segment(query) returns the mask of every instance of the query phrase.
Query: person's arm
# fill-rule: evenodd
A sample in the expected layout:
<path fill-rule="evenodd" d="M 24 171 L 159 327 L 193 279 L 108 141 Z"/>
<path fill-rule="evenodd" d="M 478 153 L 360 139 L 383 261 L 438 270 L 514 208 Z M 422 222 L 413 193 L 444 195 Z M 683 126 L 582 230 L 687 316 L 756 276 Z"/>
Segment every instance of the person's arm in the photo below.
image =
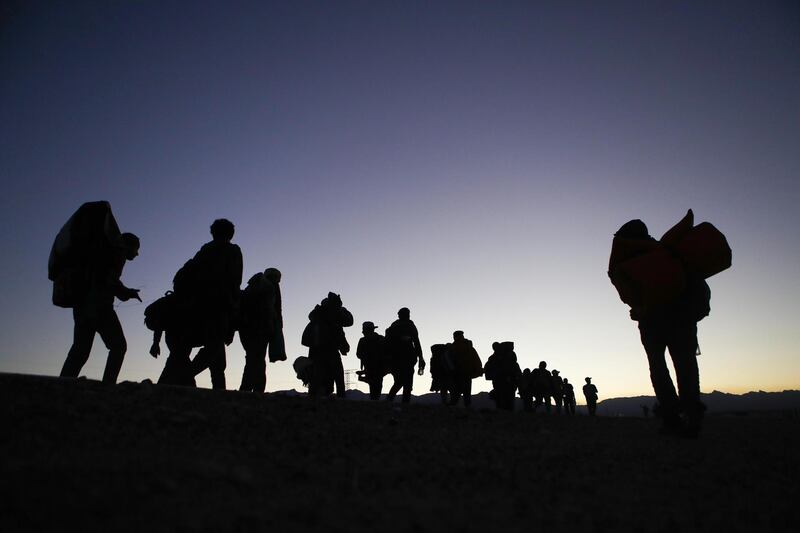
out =
<path fill-rule="evenodd" d="M 114 261 L 109 267 L 107 281 L 115 297 L 121 301 L 127 301 L 130 299 L 135 299 L 141 302 L 142 301 L 139 295 L 139 290 L 126 287 L 120 280 L 125 261 L 124 257 L 120 257 L 115 259 Z"/>
<path fill-rule="evenodd" d="M 160 343 L 163 331 L 159 330 L 155 330 L 153 334 L 153 339 L 151 347 L 149 352 L 152 357 L 157 358 L 160 354 Z"/>

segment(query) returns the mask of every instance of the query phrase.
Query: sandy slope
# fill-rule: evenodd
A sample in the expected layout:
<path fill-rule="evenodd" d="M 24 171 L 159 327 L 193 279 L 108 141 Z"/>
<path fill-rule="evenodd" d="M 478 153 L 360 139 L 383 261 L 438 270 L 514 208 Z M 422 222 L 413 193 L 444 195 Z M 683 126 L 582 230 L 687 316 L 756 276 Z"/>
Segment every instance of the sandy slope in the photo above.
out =
<path fill-rule="evenodd" d="M 96 382 L 0 374 L 0 531 L 32 531 L 202 531 L 550 531 L 794 530 L 800 523 L 800 422 L 796 419 L 762 418 L 711 418 L 699 442 L 658 437 L 654 420 L 539 416 L 412 405 L 402 410 L 383 403 L 328 401 L 130 384 L 108 387 Z"/>

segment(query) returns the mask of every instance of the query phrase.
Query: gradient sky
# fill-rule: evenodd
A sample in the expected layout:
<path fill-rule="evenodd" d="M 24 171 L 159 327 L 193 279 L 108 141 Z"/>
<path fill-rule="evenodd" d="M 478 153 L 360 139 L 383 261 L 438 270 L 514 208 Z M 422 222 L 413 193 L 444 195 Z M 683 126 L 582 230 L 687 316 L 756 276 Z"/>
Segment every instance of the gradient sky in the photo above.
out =
<path fill-rule="evenodd" d="M 268 365 L 268 390 L 300 388 L 290 362 L 307 351 L 298 342 L 309 311 L 331 290 L 339 293 L 357 321 L 346 333 L 355 347 L 364 319 L 388 327 L 402 305 L 410 308 L 424 346 L 449 341 L 453 330 L 463 329 L 486 361 L 494 340 L 513 340 L 523 368 L 545 360 L 577 385 L 592 375 L 602 397 L 653 394 L 638 331 L 605 274 L 612 235 L 627 219 L 642 218 L 657 238 L 693 207 L 697 221 L 709 220 L 726 234 L 733 250 L 733 268 L 710 279 L 713 312 L 699 326 L 701 389 L 731 391 L 800 389 L 800 281 L 800 10 L 795 2 L 372 2 L 117 1 L 16 2 L 0 11 L 0 113 L 1 239 L 0 371 L 58 375 L 71 341 L 72 313 L 52 306 L 45 264 L 55 233 L 83 201 L 110 200 L 121 229 L 139 234 L 142 254 L 125 268 L 123 282 L 142 291 L 143 301 L 117 305 L 130 344 L 120 380 L 157 379 L 165 361 L 147 355 L 151 334 L 143 325 L 143 307 L 171 288 L 173 273 L 209 239 L 208 227 L 215 218 L 231 218 L 244 255 L 245 279 L 271 265 L 281 269 L 288 362 Z M 237 339 L 228 351 L 228 388 L 238 387 L 245 357 Z M 100 378 L 107 355 L 98 337 L 84 375 Z M 428 375 L 415 381 L 416 394 L 429 390 Z M 345 368 L 358 367 L 353 353 L 345 358 Z M 480 378 L 474 388 L 490 389 Z"/>

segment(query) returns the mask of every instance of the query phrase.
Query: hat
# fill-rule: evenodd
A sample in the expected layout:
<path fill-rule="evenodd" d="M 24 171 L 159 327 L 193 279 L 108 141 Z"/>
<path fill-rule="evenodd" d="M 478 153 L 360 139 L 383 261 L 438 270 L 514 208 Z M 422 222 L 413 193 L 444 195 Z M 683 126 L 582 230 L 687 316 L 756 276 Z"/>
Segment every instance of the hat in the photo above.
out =
<path fill-rule="evenodd" d="M 550 372 L 553 374 L 559 374 L 559 371 L 555 369 Z"/>
<path fill-rule="evenodd" d="M 373 330 L 378 328 L 377 327 L 373 322 L 369 321 L 365 321 L 364 323 L 363 321 L 362 328 L 365 329 L 369 329 Z"/>

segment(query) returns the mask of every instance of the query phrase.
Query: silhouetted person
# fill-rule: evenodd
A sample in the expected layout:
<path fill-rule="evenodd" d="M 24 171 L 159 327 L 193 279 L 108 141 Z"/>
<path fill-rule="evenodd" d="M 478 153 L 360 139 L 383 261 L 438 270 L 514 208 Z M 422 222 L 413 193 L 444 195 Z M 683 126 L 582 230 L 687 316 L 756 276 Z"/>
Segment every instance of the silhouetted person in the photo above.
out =
<path fill-rule="evenodd" d="M 585 380 L 586 383 L 583 387 L 583 393 L 586 401 L 588 412 L 590 416 L 595 416 L 596 412 L 596 408 L 598 396 L 598 391 L 595 385 L 591 383 L 591 377 L 586 377 Z"/>
<path fill-rule="evenodd" d="M 266 385 L 266 356 L 269 347 L 271 361 L 286 359 L 282 331 L 283 326 L 280 288 L 281 272 L 274 268 L 268 268 L 262 273 L 257 273 L 251 277 L 246 288 L 242 291 L 239 315 L 239 338 L 247 356 L 239 391 L 264 392 Z"/>
<path fill-rule="evenodd" d="M 383 379 L 389 370 L 389 363 L 385 338 L 375 331 L 376 327 L 372 321 L 367 321 L 362 324 L 362 333 L 363 335 L 358 344 L 356 354 L 359 359 L 364 378 L 369 387 L 369 396 L 371 400 L 379 400 L 382 392 Z"/>
<path fill-rule="evenodd" d="M 127 344 L 122 327 L 113 306 L 115 297 L 123 302 L 133 298 L 141 301 L 137 289 L 127 288 L 120 279 L 125 262 L 133 259 L 138 255 L 140 243 L 138 237 L 130 233 L 122 233 L 116 241 L 90 251 L 77 274 L 81 276 L 85 283 L 81 291 L 76 291 L 73 312 L 74 323 L 73 342 L 61 371 L 61 377 L 77 377 L 89 357 L 95 334 L 99 334 L 109 352 L 103 376 L 103 383 L 116 383 L 127 348 Z"/>
<path fill-rule="evenodd" d="M 160 343 L 163 334 L 169 352 L 164 368 L 158 380 L 158 384 L 196 387 L 195 375 L 190 358 L 193 348 L 203 346 L 206 341 L 204 330 L 204 321 L 201 302 L 203 295 L 198 285 L 196 262 L 192 257 L 178 270 L 173 278 L 173 291 L 145 308 L 145 324 L 151 319 L 154 332 L 150 353 L 154 358 L 161 354 Z"/>
<path fill-rule="evenodd" d="M 492 381 L 493 387 L 493 397 L 497 408 L 512 411 L 514 407 L 516 391 L 522 373 L 518 364 L 513 342 L 507 341 L 501 343 L 497 342 L 493 343 L 493 353 L 488 359 L 484 367 L 484 374 L 487 379 Z"/>
<path fill-rule="evenodd" d="M 651 380 L 660 408 L 665 433 L 682 433 L 690 437 L 697 437 L 705 409 L 700 400 L 699 373 L 696 356 L 698 348 L 697 333 L 697 322 L 710 313 L 710 288 L 702 277 L 686 269 L 685 289 L 668 302 L 647 306 L 643 304 L 631 306 L 630 317 L 639 323 L 641 341 L 647 355 Z M 640 220 L 631 220 L 619 229 L 614 238 L 643 247 L 658 242 L 649 235 L 646 225 Z M 680 396 L 676 393 L 665 359 L 665 351 L 668 347 L 677 379 Z M 615 265 L 610 265 L 609 275 L 614 282 L 616 276 Z M 681 412 L 686 416 L 685 427 L 680 419 Z M 661 241 L 669 240 L 666 234 Z M 691 210 L 687 216 L 691 220 Z"/>
<path fill-rule="evenodd" d="M 432 380 L 430 390 L 433 392 L 439 392 L 442 404 L 448 404 L 450 400 L 450 395 L 453 388 L 453 378 L 454 366 L 449 352 L 450 344 L 436 344 L 431 346 L 430 372 Z"/>
<path fill-rule="evenodd" d="M 203 347 L 192 361 L 192 372 L 197 375 L 206 369 L 210 370 L 213 389 L 226 389 L 225 376 L 226 361 L 225 346 L 233 341 L 235 311 L 238 306 L 243 269 L 243 260 L 240 248 L 231 242 L 235 231 L 234 224 L 225 219 L 218 219 L 213 222 L 210 228 L 212 240 L 201 247 L 194 257 L 194 271 L 196 288 L 199 292 L 197 302 L 204 339 Z"/>
<path fill-rule="evenodd" d="M 552 383 L 552 377 L 550 371 L 546 370 L 547 364 L 545 361 L 541 361 L 538 367 L 531 372 L 533 388 L 533 394 L 535 401 L 533 408 L 535 412 L 544 402 L 546 412 L 549 413 L 551 409 Z"/>
<path fill-rule="evenodd" d="M 465 338 L 463 331 L 458 330 L 453 333 L 453 341 L 449 349 L 454 365 L 454 376 L 453 380 L 454 384 L 453 392 L 450 404 L 453 405 L 457 404 L 459 398 L 463 396 L 463 400 L 464 406 L 469 407 L 471 404 L 471 387 L 473 379 L 482 375 L 483 371 L 482 363 L 478 354 L 474 348 L 471 340 Z"/>
<path fill-rule="evenodd" d="M 558 370 L 554 369 L 551 373 L 551 383 L 552 397 L 554 401 L 555 405 L 556 413 L 561 414 L 563 399 L 563 381 L 559 374 Z"/>
<path fill-rule="evenodd" d="M 402 387 L 402 403 L 409 403 L 413 385 L 414 367 L 418 362 L 420 375 L 424 370 L 425 363 L 417 329 L 414 323 L 410 318 L 410 309 L 403 307 L 398 312 L 398 318 L 386 330 L 385 335 L 390 356 L 390 366 L 394 382 L 387 396 L 387 401 L 392 401 L 397 393 Z"/>
<path fill-rule="evenodd" d="M 519 382 L 519 395 L 522 401 L 523 410 L 527 412 L 533 411 L 533 377 L 530 369 L 526 368 L 522 372 Z"/>
<path fill-rule="evenodd" d="M 312 363 L 311 373 L 312 377 L 309 386 L 309 395 L 313 397 L 332 395 L 335 383 L 337 396 L 344 398 L 345 394 L 344 372 L 341 357 L 349 352 L 350 347 L 345 336 L 344 327 L 349 327 L 353 325 L 353 315 L 343 306 L 341 298 L 338 294 L 329 292 L 327 297 L 309 313 L 309 323 L 303 333 L 303 345 L 309 347 L 309 358 Z"/>
<path fill-rule="evenodd" d="M 564 378 L 563 381 L 563 395 L 565 412 L 570 415 L 575 415 L 576 409 L 576 401 L 573 384 L 569 383 L 568 379 Z"/>

